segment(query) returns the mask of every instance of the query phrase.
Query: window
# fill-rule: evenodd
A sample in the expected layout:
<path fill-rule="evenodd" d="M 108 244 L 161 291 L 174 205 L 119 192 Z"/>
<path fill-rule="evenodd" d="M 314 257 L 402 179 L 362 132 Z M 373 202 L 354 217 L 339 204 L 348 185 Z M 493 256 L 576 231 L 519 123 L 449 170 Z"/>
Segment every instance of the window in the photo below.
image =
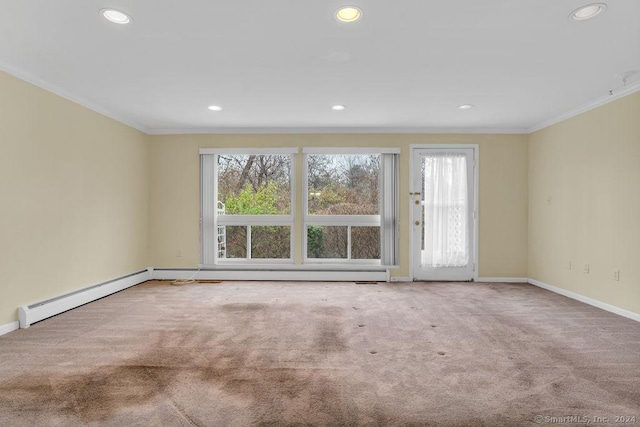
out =
<path fill-rule="evenodd" d="M 295 149 L 278 149 L 270 150 L 254 149 L 249 151 L 241 150 L 201 150 L 202 160 L 202 189 L 203 211 L 202 264 L 219 264 L 227 262 L 292 262 L 294 209 L 292 176 Z"/>
<path fill-rule="evenodd" d="M 210 265 L 260 263 L 293 263 L 295 250 L 304 263 L 391 265 L 397 265 L 397 149 L 303 149 L 302 181 L 296 185 L 295 166 L 298 148 L 282 148 L 278 149 L 201 149 L 202 200 L 201 213 L 202 245 L 202 265 Z M 301 188 L 302 223 L 295 223 L 295 187 Z M 296 246 L 295 235 L 302 236 Z"/>
<path fill-rule="evenodd" d="M 392 265 L 397 263 L 396 245 L 397 211 L 397 149 L 371 149 L 309 148 L 303 150 L 304 190 L 304 242 L 305 262 L 375 264 Z"/>

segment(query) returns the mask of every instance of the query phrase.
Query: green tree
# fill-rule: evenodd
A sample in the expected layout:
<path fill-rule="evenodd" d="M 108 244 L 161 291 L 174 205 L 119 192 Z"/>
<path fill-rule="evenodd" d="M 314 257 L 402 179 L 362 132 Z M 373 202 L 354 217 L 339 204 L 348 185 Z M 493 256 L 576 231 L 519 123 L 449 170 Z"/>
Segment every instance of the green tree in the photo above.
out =
<path fill-rule="evenodd" d="M 278 210 L 276 204 L 279 199 L 278 189 L 275 182 L 271 181 L 266 184 L 261 185 L 255 192 L 252 186 L 248 184 L 237 194 L 232 193 L 228 195 L 225 202 L 226 210 L 226 214 L 231 215 L 263 215 L 278 214 Z"/>
<path fill-rule="evenodd" d="M 317 258 L 321 258 L 323 253 L 324 242 L 323 235 L 323 228 L 320 226 L 309 226 L 307 229 L 307 233 L 308 257 Z"/>

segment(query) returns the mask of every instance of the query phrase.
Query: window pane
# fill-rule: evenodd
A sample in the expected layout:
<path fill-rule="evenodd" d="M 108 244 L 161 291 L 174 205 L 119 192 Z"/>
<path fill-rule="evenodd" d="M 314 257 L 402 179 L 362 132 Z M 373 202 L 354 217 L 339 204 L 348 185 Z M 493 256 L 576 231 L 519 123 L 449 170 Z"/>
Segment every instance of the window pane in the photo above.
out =
<path fill-rule="evenodd" d="M 291 192 L 290 188 L 291 164 L 292 157 L 288 155 L 234 155 L 220 154 L 218 158 L 218 180 L 219 214 L 224 215 L 287 215 L 291 213 Z"/>
<path fill-rule="evenodd" d="M 307 226 L 307 258 L 347 258 L 347 226 Z"/>
<path fill-rule="evenodd" d="M 351 255 L 352 259 L 380 259 L 380 227 L 351 227 Z"/>
<path fill-rule="evenodd" d="M 291 239 L 291 228 L 287 226 L 251 226 L 251 258 L 284 259 L 289 259 L 291 256 L 290 237 Z"/>
<path fill-rule="evenodd" d="M 219 235 L 219 254 L 224 249 L 226 252 L 226 258 L 228 259 L 247 258 L 247 227 L 243 226 L 223 226 L 219 227 L 219 233 L 221 228 L 224 230 L 224 241 L 221 242 L 222 239 Z"/>
<path fill-rule="evenodd" d="M 315 215 L 379 215 L 379 185 L 380 155 L 308 155 L 308 213 Z"/>

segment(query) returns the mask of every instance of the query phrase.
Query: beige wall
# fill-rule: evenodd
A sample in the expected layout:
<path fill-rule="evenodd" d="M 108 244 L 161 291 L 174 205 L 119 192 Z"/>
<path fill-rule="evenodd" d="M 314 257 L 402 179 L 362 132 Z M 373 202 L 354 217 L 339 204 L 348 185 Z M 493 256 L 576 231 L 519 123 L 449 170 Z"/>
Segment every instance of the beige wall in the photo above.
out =
<path fill-rule="evenodd" d="M 439 135 L 409 134 L 315 135 L 185 135 L 153 136 L 151 143 L 151 181 L 150 204 L 153 213 L 150 220 L 151 264 L 157 267 L 195 267 L 199 261 L 199 148 L 228 147 L 298 147 L 331 146 L 353 147 L 364 146 L 398 147 L 402 149 L 400 180 L 401 207 L 400 240 L 400 268 L 391 273 L 395 276 L 409 276 L 409 144 L 471 143 L 480 145 L 479 214 L 479 276 L 527 277 L 527 174 L 528 156 L 526 135 Z M 297 228 L 296 234 L 299 245 L 301 229 Z M 300 222 L 301 209 L 297 209 L 298 225 Z"/>
<path fill-rule="evenodd" d="M 131 128 L 4 73 L 0 72 L 0 243 L 0 326 L 17 320 L 17 307 L 126 274 L 148 266 L 148 136 Z"/>
<path fill-rule="evenodd" d="M 530 135 L 529 158 L 529 277 L 640 314 L 640 175 L 640 91 L 633 94 Z M 620 281 L 613 281 L 613 269 L 620 269 Z M 589 264 L 590 270 L 587 275 L 583 270 L 585 264 Z"/>

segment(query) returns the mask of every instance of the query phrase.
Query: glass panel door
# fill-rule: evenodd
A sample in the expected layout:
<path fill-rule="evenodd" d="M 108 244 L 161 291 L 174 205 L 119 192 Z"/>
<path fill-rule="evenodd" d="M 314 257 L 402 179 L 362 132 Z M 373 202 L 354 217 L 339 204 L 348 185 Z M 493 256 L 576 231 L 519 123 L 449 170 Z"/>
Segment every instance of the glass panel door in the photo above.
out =
<path fill-rule="evenodd" d="M 412 227 L 413 239 L 413 275 L 415 280 L 473 280 L 475 267 L 474 240 L 475 217 L 474 212 L 474 152 L 473 148 L 463 149 L 437 149 L 426 148 L 412 150 L 412 202 L 414 223 Z"/>

